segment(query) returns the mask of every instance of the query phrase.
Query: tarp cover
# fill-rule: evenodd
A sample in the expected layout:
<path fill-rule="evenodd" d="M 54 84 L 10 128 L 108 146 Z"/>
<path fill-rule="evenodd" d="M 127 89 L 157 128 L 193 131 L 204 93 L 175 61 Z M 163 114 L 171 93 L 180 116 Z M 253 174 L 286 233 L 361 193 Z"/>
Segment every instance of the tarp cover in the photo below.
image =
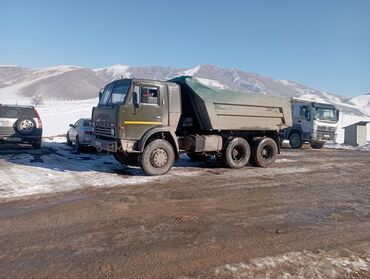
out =
<path fill-rule="evenodd" d="M 291 125 L 291 107 L 289 99 L 281 97 L 265 95 L 258 93 L 252 93 L 213 88 L 207 86 L 201 83 L 194 78 L 187 76 L 181 76 L 168 81 L 176 83 L 181 86 L 182 101 L 185 106 L 183 109 L 188 110 L 185 104 L 190 104 L 200 125 L 201 129 L 210 130 L 214 129 L 221 130 L 278 130 Z"/>

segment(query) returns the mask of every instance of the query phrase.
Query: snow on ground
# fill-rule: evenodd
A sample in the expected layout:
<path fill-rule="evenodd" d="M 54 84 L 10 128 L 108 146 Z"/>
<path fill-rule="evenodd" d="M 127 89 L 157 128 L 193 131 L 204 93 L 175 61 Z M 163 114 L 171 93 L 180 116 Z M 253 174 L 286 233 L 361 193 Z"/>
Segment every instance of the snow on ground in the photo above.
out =
<path fill-rule="evenodd" d="M 78 154 L 70 147 L 66 145 L 64 136 L 43 141 L 43 146 L 41 150 L 36 150 L 11 146 L 0 146 L 0 199 L 5 199 L 16 198 L 31 195 L 68 191 L 91 187 L 104 187 L 123 186 L 135 184 L 143 184 L 159 180 L 163 181 L 175 176 L 182 176 L 197 175 L 200 173 L 183 166 L 188 164 L 189 160 L 185 155 L 181 160 L 178 167 L 173 168 L 170 174 L 158 177 L 152 177 L 144 175 L 140 168 L 130 167 L 123 167 L 110 155 L 97 153 L 93 150 Z"/>
<path fill-rule="evenodd" d="M 130 170 L 134 175 L 123 175 L 121 166 L 110 156 L 105 156 L 95 153 L 77 154 L 61 140 L 50 142 L 44 142 L 42 152 L 31 150 L 16 152 L 10 152 L 0 157 L 11 164 L 11 168 L 0 167 L 0 198 L 12 198 L 35 194 L 68 191 L 86 187 L 106 187 L 118 185 L 128 185 L 137 183 L 141 184 L 155 179 L 156 178 L 139 175 L 140 170 L 136 169 Z"/>
<path fill-rule="evenodd" d="M 325 147 L 330 148 L 336 149 L 349 150 L 367 151 L 370 151 L 370 141 L 368 141 L 368 144 L 364 146 L 362 146 L 356 147 L 342 144 L 330 142 L 325 144 Z"/>
<path fill-rule="evenodd" d="M 39 106 L 36 108 L 39 113 L 43 123 L 43 136 L 46 137 L 66 134 L 66 133 L 69 128 L 69 124 L 73 124 L 80 118 L 91 118 L 92 108 L 97 105 L 99 99 L 94 99 L 75 101 L 60 101 L 48 102 L 44 105 Z"/>
<path fill-rule="evenodd" d="M 315 253 L 309 251 L 295 252 L 291 252 L 279 255 L 268 257 L 264 257 L 252 259 L 245 263 L 238 263 L 228 264 L 215 268 L 215 275 L 224 278 L 314 278 L 363 278 L 361 277 L 355 277 L 359 274 L 367 274 L 370 270 L 370 251 L 369 247 L 363 246 L 361 253 L 349 250 L 341 251 L 324 251 L 320 250 Z"/>

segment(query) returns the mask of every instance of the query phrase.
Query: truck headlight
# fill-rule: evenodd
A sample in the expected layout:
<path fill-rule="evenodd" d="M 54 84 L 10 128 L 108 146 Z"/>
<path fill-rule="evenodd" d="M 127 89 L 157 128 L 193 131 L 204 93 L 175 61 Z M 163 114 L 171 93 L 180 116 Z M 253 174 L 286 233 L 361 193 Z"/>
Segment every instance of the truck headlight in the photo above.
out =
<path fill-rule="evenodd" d="M 111 128 L 111 135 L 114 136 L 115 134 L 115 129 L 113 128 Z"/>

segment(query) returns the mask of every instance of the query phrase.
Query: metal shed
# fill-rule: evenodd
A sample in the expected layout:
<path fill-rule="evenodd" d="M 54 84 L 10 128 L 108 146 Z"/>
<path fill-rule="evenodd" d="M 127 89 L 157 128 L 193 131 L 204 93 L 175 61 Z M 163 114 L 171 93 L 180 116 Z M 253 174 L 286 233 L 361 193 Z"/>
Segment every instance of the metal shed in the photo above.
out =
<path fill-rule="evenodd" d="M 367 125 L 370 121 L 360 121 L 358 122 L 342 128 L 345 130 L 344 143 L 345 144 L 355 146 L 362 146 L 367 144 Z"/>

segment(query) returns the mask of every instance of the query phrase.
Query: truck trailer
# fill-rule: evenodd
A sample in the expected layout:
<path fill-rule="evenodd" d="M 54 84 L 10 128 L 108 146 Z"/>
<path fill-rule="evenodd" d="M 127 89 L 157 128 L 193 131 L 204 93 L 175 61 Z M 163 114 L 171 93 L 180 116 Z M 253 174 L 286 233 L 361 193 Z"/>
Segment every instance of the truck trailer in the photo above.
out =
<path fill-rule="evenodd" d="M 207 161 L 214 155 L 224 167 L 235 168 L 240 168 L 249 163 L 255 166 L 267 167 L 275 161 L 277 155 L 280 151 L 280 138 L 279 133 L 283 129 L 292 126 L 291 107 L 289 99 L 279 97 L 211 88 L 199 83 L 195 78 L 185 76 L 166 81 L 162 81 L 143 79 L 120 79 L 106 85 L 99 95 L 99 104 L 93 108 L 92 115 L 93 134 L 95 135 L 94 146 L 100 151 L 106 151 L 112 153 L 115 159 L 121 163 L 127 165 L 139 166 L 149 175 L 161 175 L 169 171 L 173 165 L 175 160 L 180 158 L 180 153 L 185 153 L 194 161 Z"/>
<path fill-rule="evenodd" d="M 336 139 L 339 116 L 339 111 L 333 104 L 321 103 L 293 98 L 291 99 L 292 109 L 292 115 L 293 123 L 292 127 L 287 128 L 283 130 L 283 139 L 288 140 L 290 145 L 293 149 L 301 148 L 304 143 L 309 143 L 313 149 L 321 149 L 327 141 L 335 141 Z"/>

